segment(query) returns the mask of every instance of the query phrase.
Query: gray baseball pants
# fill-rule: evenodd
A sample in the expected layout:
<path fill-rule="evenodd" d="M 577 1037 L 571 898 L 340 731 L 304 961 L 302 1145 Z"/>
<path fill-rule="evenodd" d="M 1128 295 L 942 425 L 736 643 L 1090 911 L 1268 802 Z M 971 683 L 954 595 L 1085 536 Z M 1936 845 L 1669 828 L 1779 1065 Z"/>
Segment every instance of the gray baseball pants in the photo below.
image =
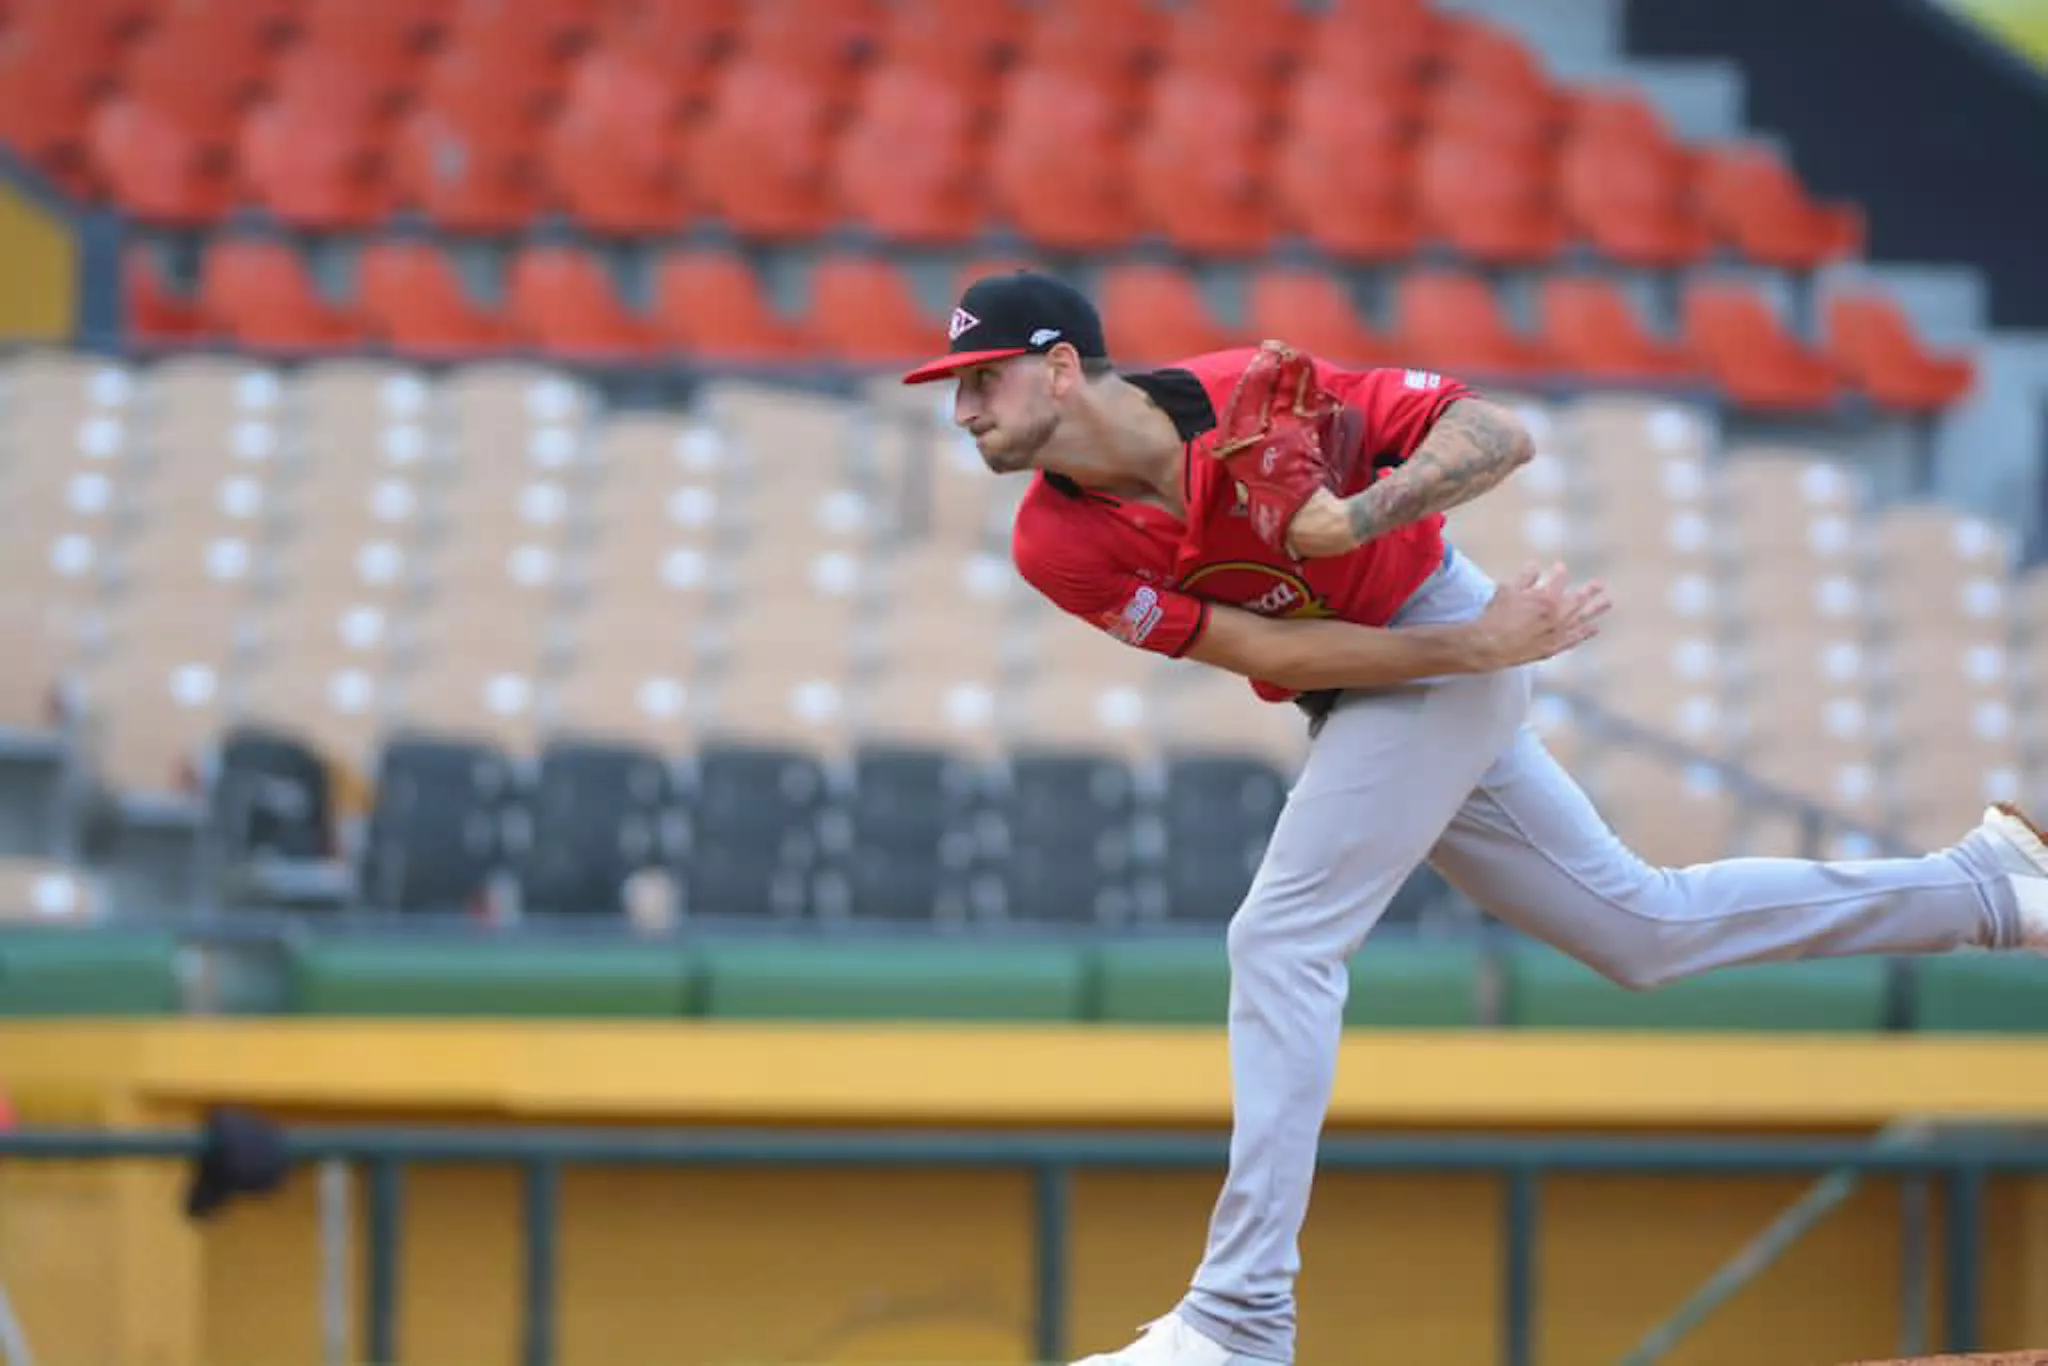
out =
<path fill-rule="evenodd" d="M 1299 1245 L 1340 1038 L 1350 959 L 1410 873 L 1425 861 L 1484 910 L 1638 990 L 1722 966 L 1768 960 L 1847 955 L 1905 955 L 2017 944 L 2019 923 L 2010 888 L 1974 837 L 1926 857 L 1827 863 L 1788 859 L 1736 859 L 1680 869 L 1653 868 L 1629 852 L 1526 723 L 1534 672 L 1527 668 L 1348 694 L 1323 722 L 1274 830 L 1266 857 L 1226 934 L 1231 971 L 1229 1037 L 1234 1109 L 1228 1173 L 1212 1217 L 1206 1254 L 1177 1313 L 1233 1351 L 1260 1361 L 1293 1362 Z M 1395 619 L 1397 625 L 1468 620 L 1481 612 L 1495 586 L 1475 565 L 1453 554 Z"/>

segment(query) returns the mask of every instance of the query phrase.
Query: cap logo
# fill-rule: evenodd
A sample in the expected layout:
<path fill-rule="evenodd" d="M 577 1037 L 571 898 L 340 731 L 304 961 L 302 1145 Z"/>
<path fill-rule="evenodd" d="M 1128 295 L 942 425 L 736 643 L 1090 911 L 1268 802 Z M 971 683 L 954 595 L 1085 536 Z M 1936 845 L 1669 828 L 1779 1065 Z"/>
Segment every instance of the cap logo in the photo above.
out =
<path fill-rule="evenodd" d="M 1046 345 L 1058 339 L 1062 334 L 1060 330 L 1055 328 L 1040 328 L 1032 333 L 1029 339 L 1029 344 L 1034 347 Z"/>
<path fill-rule="evenodd" d="M 948 332 L 949 341 L 956 340 L 967 331 L 979 325 L 981 320 L 964 309 L 956 307 L 952 312 Z"/>

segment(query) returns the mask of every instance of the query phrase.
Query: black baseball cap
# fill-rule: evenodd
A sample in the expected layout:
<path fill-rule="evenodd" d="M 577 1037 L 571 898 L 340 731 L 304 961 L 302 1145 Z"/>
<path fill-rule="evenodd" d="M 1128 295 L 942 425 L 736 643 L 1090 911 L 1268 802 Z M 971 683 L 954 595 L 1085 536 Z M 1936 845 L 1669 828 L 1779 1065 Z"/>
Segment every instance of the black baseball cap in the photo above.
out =
<path fill-rule="evenodd" d="M 978 278 L 963 293 L 949 320 L 950 352 L 909 371 L 902 380 L 907 385 L 931 382 L 971 366 L 1025 354 L 1040 354 L 1064 340 L 1084 358 L 1108 358 L 1102 323 L 1093 303 L 1076 287 L 1049 275 L 1026 270 Z"/>

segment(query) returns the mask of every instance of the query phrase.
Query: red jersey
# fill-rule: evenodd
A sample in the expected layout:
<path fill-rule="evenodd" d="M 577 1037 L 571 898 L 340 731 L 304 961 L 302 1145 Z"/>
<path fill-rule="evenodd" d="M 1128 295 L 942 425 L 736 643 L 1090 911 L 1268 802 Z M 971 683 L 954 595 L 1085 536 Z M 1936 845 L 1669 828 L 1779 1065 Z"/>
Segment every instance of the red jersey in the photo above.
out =
<path fill-rule="evenodd" d="M 1039 475 L 1023 499 L 1013 528 L 1012 556 L 1021 575 L 1057 606 L 1133 646 L 1178 658 L 1201 636 L 1212 603 L 1226 603 L 1272 617 L 1330 617 L 1381 627 L 1444 560 L 1443 517 L 1439 514 L 1393 531 L 1341 556 L 1294 562 L 1257 539 L 1222 462 L 1209 457 L 1217 416 L 1254 349 L 1240 348 L 1197 356 L 1165 369 L 1122 376 L 1145 389 L 1171 417 L 1184 440 L 1186 523 L 1163 509 L 1086 490 L 1060 476 Z M 1472 390 L 1434 372 L 1396 369 L 1341 370 L 1317 360 L 1318 381 L 1344 404 L 1361 437 L 1338 455 L 1337 493 L 1354 494 L 1410 455 L 1448 404 Z M 1257 679 L 1253 689 L 1268 701 L 1289 701 L 1294 692 Z"/>

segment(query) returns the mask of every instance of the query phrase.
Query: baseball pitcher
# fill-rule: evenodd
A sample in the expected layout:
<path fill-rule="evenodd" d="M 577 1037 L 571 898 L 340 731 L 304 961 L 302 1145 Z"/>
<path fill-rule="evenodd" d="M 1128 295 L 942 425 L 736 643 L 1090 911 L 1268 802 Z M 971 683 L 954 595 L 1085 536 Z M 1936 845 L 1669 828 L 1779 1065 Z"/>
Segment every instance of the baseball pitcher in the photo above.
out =
<path fill-rule="evenodd" d="M 1133 1343 L 1080 1366 L 1243 1366 L 1294 1361 L 1298 1249 L 1340 1038 L 1348 962 L 1400 886 L 1425 861 L 1484 910 L 1638 990 L 1725 965 L 1816 956 L 1933 954 L 1964 948 L 2048 950 L 2048 843 L 2016 808 L 1994 807 L 1954 846 L 1921 857 L 1843 862 L 1743 858 L 1679 869 L 1650 867 L 1621 843 L 1527 725 L 1534 663 L 1592 637 L 1609 603 L 1599 583 L 1571 587 L 1558 567 L 1497 585 L 1445 541 L 1444 513 L 1503 481 L 1533 450 L 1515 415 L 1447 376 L 1402 369 L 1343 370 L 1277 342 L 1193 357 L 1154 372 L 1117 372 L 1090 300 L 1062 280 L 1026 271 L 976 280 L 952 312 L 950 352 L 905 375 L 906 384 L 955 379 L 954 414 L 994 473 L 1036 471 L 1013 528 L 1018 571 L 1059 608 L 1133 646 L 1242 674 L 1265 702 L 1300 706 L 1313 740 L 1250 889 L 1228 927 L 1233 1128 L 1228 1171 L 1188 1294 Z"/>

